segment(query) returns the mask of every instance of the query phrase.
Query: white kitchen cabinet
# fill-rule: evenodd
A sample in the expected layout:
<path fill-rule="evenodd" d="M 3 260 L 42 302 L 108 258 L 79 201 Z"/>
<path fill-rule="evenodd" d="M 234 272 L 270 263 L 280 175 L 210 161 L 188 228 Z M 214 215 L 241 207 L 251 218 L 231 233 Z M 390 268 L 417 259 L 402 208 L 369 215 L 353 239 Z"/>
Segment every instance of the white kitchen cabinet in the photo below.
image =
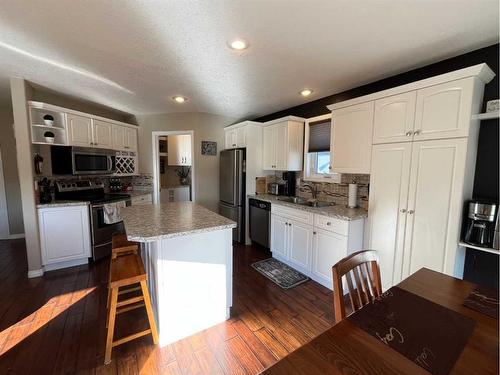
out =
<path fill-rule="evenodd" d="M 177 186 L 179 187 L 167 188 L 161 188 L 160 193 L 160 203 L 176 202 L 185 201 L 191 201 L 190 194 L 190 186 Z"/>
<path fill-rule="evenodd" d="M 92 138 L 93 142 L 92 145 L 97 148 L 113 149 L 113 143 L 112 124 L 101 120 L 94 119 L 92 125 Z"/>
<path fill-rule="evenodd" d="M 378 254 L 383 288 L 387 289 L 401 281 L 406 222 L 407 216 L 407 206 L 410 170 L 412 143 L 406 143 L 375 145 L 372 151 L 372 157 L 370 181 L 370 195 L 368 219 L 369 225 L 369 248 L 376 250 Z"/>
<path fill-rule="evenodd" d="M 469 129 L 473 112 L 473 104 L 477 104 L 472 98 L 477 97 L 477 88 L 478 82 L 473 78 L 467 78 L 428 87 L 417 91 L 414 137 L 414 141 L 459 137 L 467 137 L 469 134 Z"/>
<path fill-rule="evenodd" d="M 412 91 L 376 100 L 375 103 L 373 133 L 373 144 L 377 144 L 401 142 L 409 142 L 413 140 L 413 132 L 415 113 L 416 95 L 416 91 Z"/>
<path fill-rule="evenodd" d="M 93 142 L 92 135 L 92 122 L 91 118 L 81 116 L 72 114 L 67 114 L 67 119 L 68 141 L 70 145 L 74 146 L 91 147 Z"/>
<path fill-rule="evenodd" d="M 275 258 L 305 274 L 326 287 L 332 289 L 333 285 L 331 267 L 346 255 L 355 251 L 362 250 L 364 218 L 348 221 L 311 213 L 303 210 L 272 204 L 271 209 L 271 250 Z"/>
<path fill-rule="evenodd" d="M 331 289 L 333 285 L 332 272 L 332 266 L 336 264 L 338 261 L 347 256 L 348 252 L 347 236 L 342 235 L 332 232 L 315 228 L 313 236 L 312 265 L 311 272 L 315 280 L 319 281 L 323 285 L 325 285 Z"/>
<path fill-rule="evenodd" d="M 119 125 L 113 125 L 112 130 L 112 136 L 113 134 L 112 142 L 112 149 L 122 151 L 129 151 L 133 152 L 137 151 L 137 129 L 130 127 Z"/>
<path fill-rule="evenodd" d="M 90 227 L 89 220 L 89 209 L 87 205 L 81 205 L 77 206 L 50 207 L 38 208 L 39 231 L 40 236 L 42 263 L 46 270 L 56 269 L 79 264 L 87 263 L 91 253 Z"/>
<path fill-rule="evenodd" d="M 263 170 L 302 171 L 303 149 L 303 143 L 304 119 L 291 116 L 271 121 L 263 124 L 263 147 L 262 151 L 263 157 Z"/>
<path fill-rule="evenodd" d="M 288 223 L 287 219 L 277 215 L 271 214 L 271 234 L 270 249 L 274 256 L 282 260 L 288 258 Z"/>
<path fill-rule="evenodd" d="M 130 127 L 124 127 L 125 129 L 125 140 L 124 147 L 125 151 L 137 152 L 138 149 L 137 144 L 137 137 L 138 129 Z M 189 159 L 191 158 L 191 154 L 189 154 Z"/>
<path fill-rule="evenodd" d="M 460 236 L 461 222 L 464 201 L 462 198 L 466 165 L 467 138 L 417 142 L 413 143 L 409 192 L 404 254 L 403 265 L 403 279 L 423 267 L 453 275 L 458 241 Z"/>
<path fill-rule="evenodd" d="M 332 115 L 331 147 L 332 153 L 332 172 L 341 173 L 369 174 L 370 170 L 373 128 L 374 101 L 368 102 L 333 110 Z"/>
<path fill-rule="evenodd" d="M 175 135 L 171 136 L 168 136 L 167 143 L 168 141 L 168 166 L 191 166 L 192 163 L 191 158 L 191 135 Z"/>
<path fill-rule="evenodd" d="M 242 148 L 246 147 L 246 134 L 247 130 L 246 126 L 241 126 L 237 127 L 230 127 L 229 129 L 225 129 L 225 149 L 238 148 Z"/>

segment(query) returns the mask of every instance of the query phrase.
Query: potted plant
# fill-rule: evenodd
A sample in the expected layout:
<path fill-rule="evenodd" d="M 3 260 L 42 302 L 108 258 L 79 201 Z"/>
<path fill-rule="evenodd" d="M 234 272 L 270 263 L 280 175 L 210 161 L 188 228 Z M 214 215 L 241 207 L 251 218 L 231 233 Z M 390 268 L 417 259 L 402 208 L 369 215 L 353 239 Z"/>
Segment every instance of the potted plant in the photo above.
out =
<path fill-rule="evenodd" d="M 190 172 L 190 167 L 182 167 L 180 168 L 175 170 L 175 171 L 178 176 L 180 180 L 180 184 L 183 185 L 189 185 L 188 177 Z"/>
<path fill-rule="evenodd" d="M 45 125 L 49 126 L 53 126 L 54 121 L 54 117 L 51 115 L 47 114 L 43 116 L 43 120 Z"/>
<path fill-rule="evenodd" d="M 45 131 L 47 132 L 44 132 L 44 137 L 46 142 L 51 144 L 54 143 L 55 136 L 53 132 L 49 131 Z"/>

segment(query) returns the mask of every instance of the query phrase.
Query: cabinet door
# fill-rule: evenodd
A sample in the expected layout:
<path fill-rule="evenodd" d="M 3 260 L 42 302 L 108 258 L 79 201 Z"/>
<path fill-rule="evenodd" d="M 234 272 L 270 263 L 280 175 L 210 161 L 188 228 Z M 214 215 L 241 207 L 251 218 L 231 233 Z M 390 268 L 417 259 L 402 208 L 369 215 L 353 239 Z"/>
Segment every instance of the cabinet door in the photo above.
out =
<path fill-rule="evenodd" d="M 181 151 L 179 145 L 180 141 L 179 136 L 168 136 L 167 140 L 168 146 L 168 165 L 171 166 L 179 166 L 183 164 L 181 162 L 182 158 Z"/>
<path fill-rule="evenodd" d="M 118 125 L 113 125 L 112 130 L 113 134 L 113 149 L 118 150 L 125 150 L 126 136 L 126 128 L 122 126 Z"/>
<path fill-rule="evenodd" d="M 70 206 L 68 207 L 59 207 L 40 209 L 38 210 L 40 235 L 43 265 L 83 258 L 91 256 L 90 251 L 90 231 L 88 206 Z"/>
<path fill-rule="evenodd" d="M 377 145 L 373 146 L 370 182 L 370 194 L 368 219 L 369 223 L 369 248 L 377 251 L 379 256 L 383 289 L 387 289 L 401 281 L 405 229 L 407 214 L 407 206 L 412 143 L 399 143 L 397 144 Z"/>
<path fill-rule="evenodd" d="M 275 155 L 275 138 L 274 140 L 275 135 L 274 126 L 268 126 L 263 128 L 263 151 L 262 155 L 263 159 L 263 170 L 271 170 L 275 169 L 276 160 Z"/>
<path fill-rule="evenodd" d="M 235 142 L 238 148 L 239 147 L 246 147 L 246 127 L 241 127 L 236 129 L 235 130 Z"/>
<path fill-rule="evenodd" d="M 173 192 L 174 197 L 174 201 L 189 201 L 190 199 L 190 194 L 189 187 L 187 186 L 185 187 L 173 189 L 174 193 Z"/>
<path fill-rule="evenodd" d="M 332 274 L 332 266 L 347 255 L 347 238 L 348 237 L 325 231 L 316 229 L 313 235 L 313 252 L 312 273 L 316 279 L 321 282 L 324 286 L 331 288 L 333 287 Z"/>
<path fill-rule="evenodd" d="M 92 145 L 92 122 L 90 118 L 85 117 L 71 114 L 67 114 L 67 121 L 69 140 L 69 144 L 73 146 L 84 146 L 88 147 Z"/>
<path fill-rule="evenodd" d="M 110 149 L 113 147 L 112 130 L 112 125 L 113 124 L 98 120 L 93 120 L 92 132 L 93 134 L 93 146 L 99 148 L 103 148 Z"/>
<path fill-rule="evenodd" d="M 422 140 L 437 139 L 468 136 L 472 113 L 471 104 L 473 101 L 474 78 L 467 78 L 418 90 L 417 95 L 414 140 L 417 141 Z"/>
<path fill-rule="evenodd" d="M 381 99 L 375 101 L 373 139 L 373 144 L 401 142 L 408 142 L 412 140 L 415 113 L 416 93 L 417 92 L 413 91 Z"/>
<path fill-rule="evenodd" d="M 234 130 L 225 130 L 225 148 L 228 149 L 234 148 L 236 146 L 234 140 Z"/>
<path fill-rule="evenodd" d="M 134 128 L 124 127 L 125 131 L 125 138 L 124 149 L 127 151 L 137 152 L 137 134 L 138 130 Z"/>
<path fill-rule="evenodd" d="M 280 170 L 287 170 L 288 164 L 289 143 L 288 136 L 288 122 L 283 123 L 279 124 L 273 126 L 275 134 L 274 133 L 275 157 L 275 169 Z"/>
<path fill-rule="evenodd" d="M 370 170 L 373 124 L 374 102 L 368 102 L 332 111 L 332 122 L 333 126 L 331 134 L 332 171 L 339 173 L 352 173 L 369 174 Z"/>
<path fill-rule="evenodd" d="M 272 214 L 271 217 L 271 252 L 276 256 L 283 259 L 288 259 L 288 253 L 287 249 L 288 245 L 288 220 L 279 216 Z"/>
<path fill-rule="evenodd" d="M 288 251 L 290 262 L 300 270 L 307 272 L 311 270 L 312 254 L 312 247 L 313 227 L 309 225 L 306 225 L 296 221 L 289 220 L 288 224 L 289 234 L 288 233 L 289 242 Z"/>
<path fill-rule="evenodd" d="M 455 261 L 460 233 L 463 204 L 462 192 L 464 187 L 464 180 L 467 144 L 466 138 L 417 142 L 413 144 L 406 230 L 403 269 L 403 277 L 407 277 L 423 267 L 450 275 L 454 275 Z"/>

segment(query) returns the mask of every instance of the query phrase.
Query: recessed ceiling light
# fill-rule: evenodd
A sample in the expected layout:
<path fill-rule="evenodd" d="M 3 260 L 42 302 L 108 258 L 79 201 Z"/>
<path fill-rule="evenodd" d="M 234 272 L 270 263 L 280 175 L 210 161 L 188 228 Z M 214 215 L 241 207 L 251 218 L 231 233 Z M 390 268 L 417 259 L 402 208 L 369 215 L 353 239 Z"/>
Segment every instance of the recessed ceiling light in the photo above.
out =
<path fill-rule="evenodd" d="M 302 89 L 304 90 L 300 91 L 300 95 L 304 96 L 305 97 L 306 97 L 312 94 L 313 92 L 313 90 L 309 89 Z"/>
<path fill-rule="evenodd" d="M 248 48 L 249 44 L 245 41 L 241 39 L 235 39 L 229 42 L 229 44 L 230 48 L 236 50 L 243 50 L 247 48 Z"/>
<path fill-rule="evenodd" d="M 187 101 L 187 98 L 179 95 L 175 96 L 172 97 L 172 98 L 175 102 L 179 103 L 183 103 Z"/>

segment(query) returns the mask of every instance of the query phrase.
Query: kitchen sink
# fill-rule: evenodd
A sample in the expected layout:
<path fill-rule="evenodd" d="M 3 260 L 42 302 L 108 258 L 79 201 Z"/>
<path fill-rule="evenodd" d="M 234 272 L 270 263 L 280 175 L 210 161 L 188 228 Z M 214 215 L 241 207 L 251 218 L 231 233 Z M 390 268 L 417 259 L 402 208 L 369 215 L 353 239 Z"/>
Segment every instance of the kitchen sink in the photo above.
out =
<path fill-rule="evenodd" d="M 332 206 L 335 204 L 332 202 L 320 201 L 316 201 L 312 202 L 305 199 L 301 197 L 295 197 L 281 196 L 277 199 L 280 201 L 288 202 L 304 206 L 315 207 L 323 207 Z"/>
<path fill-rule="evenodd" d="M 298 197 L 285 196 L 281 196 L 277 198 L 280 201 L 288 202 L 298 204 L 308 203 L 307 202 L 304 198 Z"/>

